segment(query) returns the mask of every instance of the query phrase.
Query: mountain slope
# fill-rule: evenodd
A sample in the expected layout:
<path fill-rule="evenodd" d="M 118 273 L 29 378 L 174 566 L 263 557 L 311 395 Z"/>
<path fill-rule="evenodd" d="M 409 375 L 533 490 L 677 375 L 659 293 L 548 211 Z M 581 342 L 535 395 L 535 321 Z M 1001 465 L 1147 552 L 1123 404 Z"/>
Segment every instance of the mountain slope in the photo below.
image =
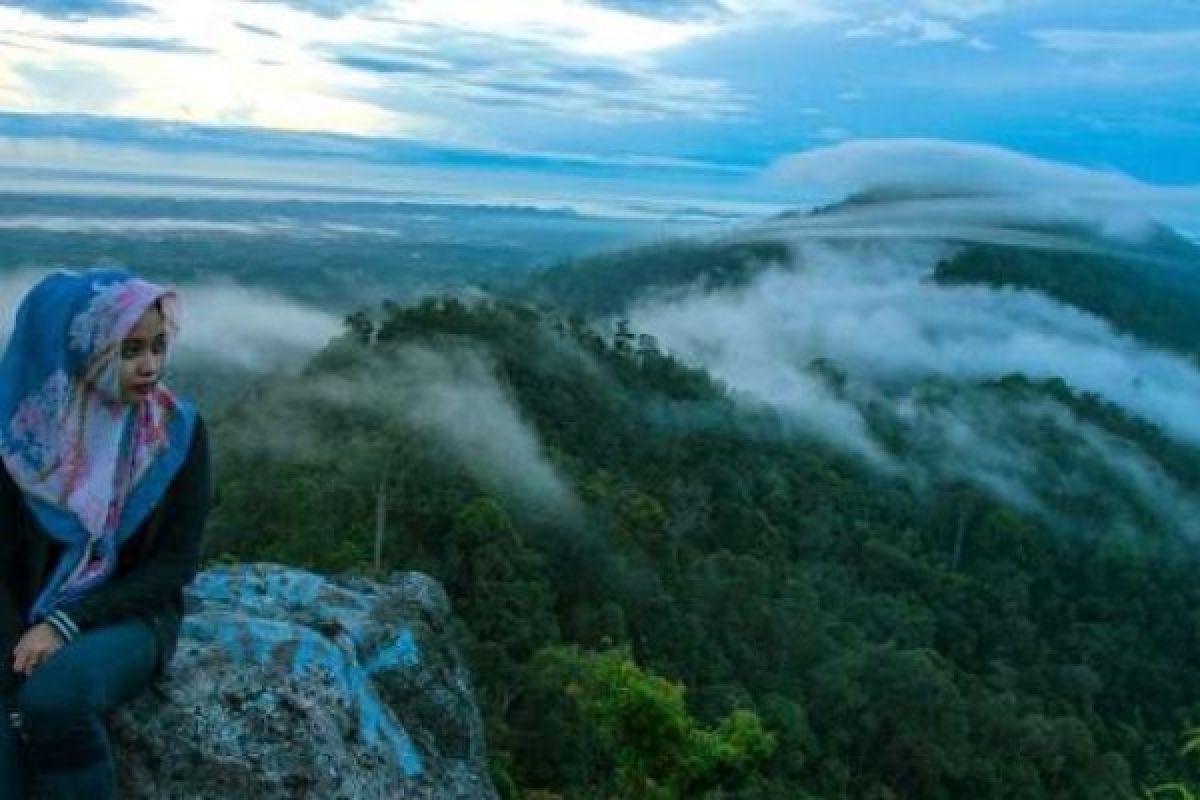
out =
<path fill-rule="evenodd" d="M 1193 613 L 1200 600 L 1194 577 L 1200 556 L 1175 523 L 1138 506 L 1144 488 L 1088 458 L 1116 445 L 1095 430 L 1134 442 L 1183 486 L 1195 452 L 1114 406 L 1051 381 L 919 381 L 905 392 L 911 415 L 923 408 L 944 424 L 984 414 L 1025 447 L 1038 446 L 1026 477 L 1045 480 L 1067 526 L 958 475 L 881 469 L 810 432 L 791 413 L 732 390 L 628 329 L 600 336 L 584 322 L 517 304 L 432 299 L 416 307 L 386 306 L 327 349 L 300 379 L 276 381 L 218 424 L 221 494 L 212 547 L 243 557 L 281 558 L 331 570 L 368 563 L 382 513 L 383 567 L 421 567 L 443 580 L 467 625 L 499 788 L 513 798 L 519 785 L 587 799 L 612 796 L 617 764 L 650 764 L 655 743 L 578 703 L 554 665 L 563 644 L 601 651 L 620 646 L 640 666 L 685 685 L 688 710 L 714 729 L 736 709 L 752 710 L 776 741 L 769 755 L 748 758 L 722 778 L 725 795 L 745 798 L 852 797 L 1127 797 L 1164 775 L 1181 775 L 1176 736 L 1199 711 L 1200 684 L 1188 656 L 1200 643 Z M 863 418 L 888 452 L 937 450 L 937 441 L 917 437 L 902 407 L 878 403 Z M 860 379 L 831 361 L 802 364 L 829 388 L 857 402 Z"/>

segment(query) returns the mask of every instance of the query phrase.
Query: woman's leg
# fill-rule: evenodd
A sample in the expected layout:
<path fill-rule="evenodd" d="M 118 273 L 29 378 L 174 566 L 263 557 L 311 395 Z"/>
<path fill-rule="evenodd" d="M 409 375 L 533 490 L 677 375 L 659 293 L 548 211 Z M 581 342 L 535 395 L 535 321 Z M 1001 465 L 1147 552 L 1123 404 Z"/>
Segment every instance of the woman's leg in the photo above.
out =
<path fill-rule="evenodd" d="M 134 620 L 90 630 L 56 652 L 32 673 L 18 692 L 17 704 L 24 721 L 30 764 L 42 787 L 51 798 L 85 798 L 89 800 L 110 800 L 115 797 L 115 765 L 104 718 L 108 712 L 133 698 L 150 683 L 156 661 L 156 639 L 148 624 Z"/>
<path fill-rule="evenodd" d="M 9 719 L 9 710 L 12 704 L 8 698 L 0 696 L 0 798 L 19 800 L 24 797 L 25 773 L 26 769 L 20 740 Z"/>

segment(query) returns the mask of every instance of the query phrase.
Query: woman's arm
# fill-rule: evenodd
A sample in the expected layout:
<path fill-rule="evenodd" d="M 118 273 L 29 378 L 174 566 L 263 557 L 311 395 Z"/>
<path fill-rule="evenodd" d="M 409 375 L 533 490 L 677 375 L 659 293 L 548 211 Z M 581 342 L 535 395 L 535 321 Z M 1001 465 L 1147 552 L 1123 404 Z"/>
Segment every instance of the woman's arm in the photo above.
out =
<path fill-rule="evenodd" d="M 73 603 L 56 612 L 48 619 L 68 640 L 88 629 L 134 617 L 150 617 L 162 610 L 182 587 L 191 581 L 199 568 L 204 527 L 211 504 L 211 470 L 207 436 L 202 420 L 198 418 L 187 458 L 173 482 L 164 502 L 168 503 L 154 548 L 145 561 L 120 578 L 116 578 L 88 593 Z"/>

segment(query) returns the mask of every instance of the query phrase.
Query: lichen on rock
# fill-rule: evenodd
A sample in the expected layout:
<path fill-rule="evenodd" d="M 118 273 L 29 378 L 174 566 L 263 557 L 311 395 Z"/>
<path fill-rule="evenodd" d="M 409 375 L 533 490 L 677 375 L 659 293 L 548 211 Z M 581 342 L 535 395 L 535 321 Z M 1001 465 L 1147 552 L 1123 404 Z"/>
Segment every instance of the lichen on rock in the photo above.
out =
<path fill-rule="evenodd" d="M 488 778 L 482 724 L 473 697 L 469 676 L 450 634 L 450 602 L 437 582 L 420 573 L 399 573 L 379 582 L 356 576 L 329 578 L 278 565 L 246 564 L 208 569 L 188 589 L 188 609 L 175 658 L 164 682 L 115 715 L 112 727 L 121 770 L 121 796 L 152 798 L 336 798 L 405 800 L 409 798 L 495 798 Z"/>

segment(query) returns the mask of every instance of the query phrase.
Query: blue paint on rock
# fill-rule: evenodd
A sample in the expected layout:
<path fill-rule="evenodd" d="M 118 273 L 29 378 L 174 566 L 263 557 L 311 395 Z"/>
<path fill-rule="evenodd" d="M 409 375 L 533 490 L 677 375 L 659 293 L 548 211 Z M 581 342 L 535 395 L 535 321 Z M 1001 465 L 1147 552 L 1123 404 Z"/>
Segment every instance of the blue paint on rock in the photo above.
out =
<path fill-rule="evenodd" d="M 423 761 L 407 734 L 375 691 L 370 675 L 381 670 L 416 667 L 420 662 L 416 638 L 410 629 L 402 627 L 390 644 L 374 654 L 365 666 L 359 664 L 356 657 L 308 626 L 266 617 L 248 617 L 239 612 L 285 608 L 312 610 L 327 587 L 339 601 L 348 600 L 361 609 L 369 604 L 340 587 L 329 586 L 321 577 L 294 570 L 268 572 L 256 564 L 210 570 L 198 576 L 190 591 L 202 599 L 206 607 L 223 606 L 230 611 L 210 611 L 185 618 L 186 633 L 199 642 L 217 644 L 227 658 L 236 663 L 255 665 L 269 671 L 281 671 L 298 678 L 322 672 L 355 708 L 363 738 L 369 744 L 390 751 L 407 776 L 413 779 L 423 773 Z M 360 646 L 365 633 L 363 620 L 346 623 L 363 612 L 349 611 L 342 626 Z"/>
<path fill-rule="evenodd" d="M 416 640 L 411 630 L 407 628 L 402 628 L 392 643 L 375 654 L 366 665 L 365 669 L 368 674 L 372 674 L 378 671 L 399 668 L 411 668 L 417 666 L 420 662 Z"/>

